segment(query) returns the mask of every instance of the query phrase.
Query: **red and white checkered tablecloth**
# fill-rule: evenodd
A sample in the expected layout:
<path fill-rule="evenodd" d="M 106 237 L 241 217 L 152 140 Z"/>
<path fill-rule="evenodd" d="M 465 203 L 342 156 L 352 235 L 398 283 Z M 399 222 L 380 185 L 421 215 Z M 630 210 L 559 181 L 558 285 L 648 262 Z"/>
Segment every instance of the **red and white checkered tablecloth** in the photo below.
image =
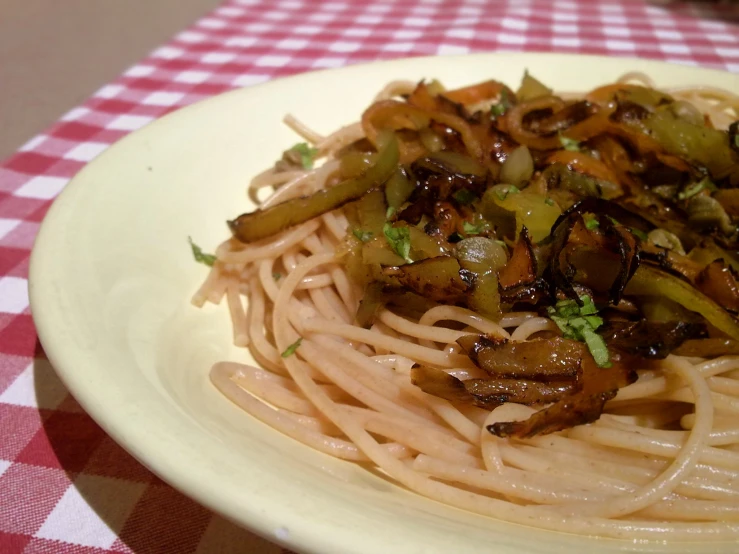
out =
<path fill-rule="evenodd" d="M 121 137 L 172 110 L 223 91 L 313 69 L 408 56 L 493 51 L 550 51 L 644 57 L 739 71 L 739 6 L 702 3 L 649 4 L 639 0 L 430 0 L 229 0 L 94 94 L 87 102 L 63 115 L 57 124 L 30 140 L 0 166 L 0 553 L 138 553 L 240 552 L 279 553 L 281 549 L 238 528 L 186 498 L 152 475 L 119 447 L 84 413 L 54 374 L 37 340 L 29 309 L 27 278 L 29 255 L 36 232 L 53 199 L 80 168 Z"/>

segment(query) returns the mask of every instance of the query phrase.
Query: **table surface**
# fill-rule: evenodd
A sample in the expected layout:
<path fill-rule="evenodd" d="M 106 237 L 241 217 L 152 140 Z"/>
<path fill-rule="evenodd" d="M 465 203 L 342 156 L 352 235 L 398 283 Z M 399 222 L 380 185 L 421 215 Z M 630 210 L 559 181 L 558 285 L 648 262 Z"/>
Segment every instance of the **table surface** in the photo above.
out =
<path fill-rule="evenodd" d="M 169 111 L 236 87 L 243 87 L 303 71 L 406 56 L 493 51 L 548 51 L 642 57 L 739 71 L 739 5 L 678 2 L 651 5 L 640 0 L 386 0 L 380 3 L 354 0 L 229 0 L 159 47 L 21 147 L 0 166 L 0 553 L 137 553 L 240 552 L 279 553 L 283 549 L 234 526 L 170 488 L 118 447 L 81 409 L 56 376 L 36 338 L 28 302 L 27 277 L 30 250 L 37 231 L 53 199 L 79 169 L 114 142 Z"/>
<path fill-rule="evenodd" d="M 62 113 L 83 102 L 99 87 L 115 78 L 124 70 L 191 22 L 216 7 L 221 0 L 128 0 L 122 2 L 91 0 L 0 0 L 0 120 L 3 130 L 0 134 L 0 161 L 10 155 L 27 140 L 56 121 Z"/>

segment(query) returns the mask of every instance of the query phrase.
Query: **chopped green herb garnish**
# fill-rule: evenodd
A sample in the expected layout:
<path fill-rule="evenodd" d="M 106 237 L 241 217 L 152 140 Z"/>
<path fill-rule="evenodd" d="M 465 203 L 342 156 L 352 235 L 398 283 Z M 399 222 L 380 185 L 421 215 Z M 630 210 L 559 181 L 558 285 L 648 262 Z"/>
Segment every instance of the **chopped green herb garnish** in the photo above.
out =
<path fill-rule="evenodd" d="M 604 339 L 595 332 L 603 323 L 602 318 L 597 315 L 597 309 L 589 295 L 582 295 L 580 298 L 584 305 L 580 306 L 572 299 L 558 301 L 556 306 L 547 308 L 549 316 L 561 330 L 565 338 L 581 341 L 587 345 L 597 365 L 605 368 L 611 366 L 609 353 Z"/>
<path fill-rule="evenodd" d="M 409 228 L 404 226 L 398 227 L 393 227 L 391 223 L 386 222 L 383 228 L 383 232 L 387 240 L 393 251 L 403 258 L 408 263 L 412 263 L 413 261 L 410 257 L 410 232 Z"/>
<path fill-rule="evenodd" d="M 303 142 L 304 143 L 298 143 L 289 149 L 299 154 L 301 163 L 304 169 L 311 169 L 313 166 L 315 157 L 318 153 L 318 149 L 309 146 L 307 143 Z"/>
<path fill-rule="evenodd" d="M 287 358 L 293 355 L 296 351 L 302 342 L 302 337 L 296 340 L 295 342 L 290 345 L 282 352 L 281 357 L 283 358 Z"/>
<path fill-rule="evenodd" d="M 373 232 L 369 231 L 364 231 L 360 229 L 354 229 L 352 234 L 362 242 L 366 242 L 370 240 L 373 236 Z"/>
<path fill-rule="evenodd" d="M 274 280 L 277 281 L 282 277 L 281 273 L 277 272 L 273 272 L 273 274 L 272 275 Z"/>
<path fill-rule="evenodd" d="M 191 247 L 192 253 L 195 260 L 196 261 L 205 265 L 212 267 L 217 259 L 215 255 L 211 254 L 204 253 L 200 247 L 194 243 L 191 237 L 188 237 L 188 241 Z"/>
<path fill-rule="evenodd" d="M 545 204 L 546 204 L 550 206 L 554 206 L 555 203 L 553 199 L 549 197 L 548 197 L 544 199 Z"/>
<path fill-rule="evenodd" d="M 496 190 L 495 192 L 497 197 L 501 200 L 505 200 L 509 194 L 515 194 L 521 191 L 514 185 L 508 185 L 505 190 Z"/>
<path fill-rule="evenodd" d="M 459 204 L 464 205 L 468 205 L 478 198 L 473 192 L 466 188 L 462 188 L 454 193 L 452 196 Z"/>
<path fill-rule="evenodd" d="M 506 89 L 502 89 L 500 97 L 500 101 L 496 104 L 491 106 L 491 117 L 499 117 L 505 114 L 511 105 Z"/>
<path fill-rule="evenodd" d="M 647 241 L 648 239 L 648 235 L 644 232 L 636 228 L 630 228 L 631 233 L 633 234 L 638 238 L 643 241 Z"/>
<path fill-rule="evenodd" d="M 494 242 L 498 244 L 504 248 L 507 248 L 507 246 L 505 242 L 501 240 L 497 240 L 497 238 Z"/>
<path fill-rule="evenodd" d="M 683 200 L 690 198 L 705 189 L 712 191 L 717 190 L 716 186 L 707 176 L 697 183 L 691 184 L 678 194 L 678 199 Z"/>
<path fill-rule="evenodd" d="M 484 225 L 482 224 L 475 225 L 475 224 L 465 221 L 463 223 L 463 228 L 464 232 L 468 235 L 478 235 L 484 231 Z"/>
<path fill-rule="evenodd" d="M 455 243 L 459 242 L 465 238 L 459 233 L 455 231 L 449 236 L 447 240 L 451 243 Z"/>
<path fill-rule="evenodd" d="M 648 237 L 646 233 L 637 228 L 632 227 L 628 229 L 631 233 L 641 240 L 644 241 L 648 240 Z M 605 216 L 615 225 L 620 225 L 620 222 L 611 216 Z"/>
<path fill-rule="evenodd" d="M 599 227 L 599 222 L 595 216 L 588 214 L 587 215 L 584 219 L 585 219 L 585 225 L 586 229 L 591 230 L 593 230 Z"/>
<path fill-rule="evenodd" d="M 566 137 L 560 133 L 559 135 L 559 139 L 562 146 L 565 150 L 577 152 L 580 151 L 580 142 L 574 139 Z"/>

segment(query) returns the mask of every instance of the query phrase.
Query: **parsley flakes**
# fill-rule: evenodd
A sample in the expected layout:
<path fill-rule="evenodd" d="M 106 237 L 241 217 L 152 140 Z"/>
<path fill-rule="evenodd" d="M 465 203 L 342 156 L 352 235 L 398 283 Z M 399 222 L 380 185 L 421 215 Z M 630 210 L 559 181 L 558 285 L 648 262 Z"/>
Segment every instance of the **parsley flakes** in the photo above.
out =
<path fill-rule="evenodd" d="M 295 342 L 290 345 L 282 352 L 281 357 L 283 358 L 287 358 L 293 355 L 297 350 L 302 342 L 302 337 L 296 340 Z"/>
<path fill-rule="evenodd" d="M 402 257 L 407 263 L 412 263 L 413 261 L 410 257 L 410 231 L 406 226 L 398 227 L 393 227 L 391 223 L 386 222 L 383 228 L 383 232 L 387 241 L 395 253 Z"/>
<path fill-rule="evenodd" d="M 694 196 L 703 190 L 713 191 L 717 190 L 716 186 L 707 176 L 697 183 L 691 184 L 678 194 L 678 199 L 683 200 L 688 199 Z"/>
<path fill-rule="evenodd" d="M 589 295 L 580 296 L 583 306 L 579 306 L 574 300 L 570 299 L 557 301 L 556 306 L 547 308 L 549 316 L 563 333 L 564 338 L 577 340 L 586 344 L 596 363 L 600 367 L 606 368 L 611 366 L 610 356 L 604 339 L 595 332 L 603 323 L 603 319 L 597 315 L 597 309 Z"/>
<path fill-rule="evenodd" d="M 463 223 L 463 228 L 464 232 L 468 235 L 478 235 L 484 231 L 484 225 L 482 224 L 475 225 L 475 224 L 465 221 Z"/>
<path fill-rule="evenodd" d="M 521 192 L 515 185 L 507 185 L 504 190 L 495 190 L 495 193 L 498 199 L 502 201 L 506 199 L 509 194 L 516 194 Z"/>
<path fill-rule="evenodd" d="M 566 150 L 576 152 L 580 152 L 580 142 L 574 139 L 566 137 L 560 133 L 559 136 L 559 140 L 562 146 Z"/>
<path fill-rule="evenodd" d="M 212 254 L 204 253 L 200 247 L 194 243 L 191 237 L 188 237 L 188 241 L 191 247 L 192 253 L 195 261 L 211 267 L 213 266 L 217 258 L 216 256 Z"/>
<path fill-rule="evenodd" d="M 305 169 L 312 169 L 314 164 L 314 159 L 318 153 L 318 149 L 309 146 L 307 143 L 303 142 L 304 143 L 298 143 L 291 147 L 290 151 L 296 152 L 300 157 L 301 166 Z"/>
<path fill-rule="evenodd" d="M 511 105 L 511 103 L 506 90 L 504 88 L 501 92 L 499 102 L 496 104 L 491 106 L 491 117 L 499 117 L 503 115 L 507 112 Z"/>
<path fill-rule="evenodd" d="M 452 196 L 459 204 L 464 205 L 468 205 L 475 201 L 477 197 L 473 192 L 466 188 L 462 188 L 454 193 Z"/>
<path fill-rule="evenodd" d="M 362 242 L 367 242 L 372 238 L 373 234 L 371 231 L 364 231 L 360 229 L 354 229 L 353 231 L 353 235 Z"/>
<path fill-rule="evenodd" d="M 592 215 L 588 214 L 584 217 L 586 229 L 591 230 L 595 230 L 593 229 L 599 228 L 600 224 L 596 217 Z"/>

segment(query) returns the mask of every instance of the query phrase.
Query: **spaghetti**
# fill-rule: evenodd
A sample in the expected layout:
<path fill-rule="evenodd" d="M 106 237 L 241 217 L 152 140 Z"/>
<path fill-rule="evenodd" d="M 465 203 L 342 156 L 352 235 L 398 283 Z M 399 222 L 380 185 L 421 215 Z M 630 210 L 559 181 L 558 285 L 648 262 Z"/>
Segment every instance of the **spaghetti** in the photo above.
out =
<path fill-rule="evenodd" d="M 461 346 L 471 334 L 514 344 L 562 335 L 557 323 L 536 302 L 502 301 L 497 317 L 458 300 L 401 305 L 419 291 L 404 283 L 406 295 L 379 305 L 365 327 L 356 323 L 357 309 L 368 290 L 347 267 L 347 241 L 366 246 L 350 235 L 358 224 L 352 203 L 285 228 L 274 235 L 245 244 L 233 237 L 218 246 L 216 264 L 192 300 L 196 306 L 225 299 L 232 319 L 234 344 L 248 348 L 259 367 L 223 361 L 212 367 L 211 380 L 222 393 L 248 413 L 286 435 L 331 456 L 372 465 L 411 490 L 456 507 L 508 521 L 564 532 L 628 539 L 738 540 L 739 524 L 739 356 L 675 350 L 657 359 L 628 358 L 639 379 L 620 384 L 594 420 L 524 436 L 493 434 L 513 422 L 525 421 L 539 410 L 535 402 L 503 402 L 492 409 L 474 403 L 454 401 L 414 385 L 418 365 L 445 372 L 461 383 L 490 379 L 487 369 Z M 409 164 L 438 147 L 472 153 L 490 151 L 490 140 L 476 131 L 475 112 L 486 115 L 509 94 L 513 100 L 508 112 L 537 101 L 537 113 L 551 118 L 517 127 L 499 113 L 497 129 L 516 147 L 529 141 L 536 169 L 519 184 L 519 189 L 544 187 L 565 214 L 574 202 L 570 195 L 553 193 L 552 181 L 537 181 L 553 148 L 573 169 L 594 178 L 587 164 L 597 165 L 602 176 L 615 175 L 615 188 L 635 187 L 634 170 L 623 170 L 641 147 L 644 159 L 676 173 L 690 174 L 694 166 L 675 153 L 657 151 L 649 136 L 634 139 L 615 127 L 603 137 L 587 128 L 604 110 L 613 115 L 613 105 L 558 123 L 550 117 L 575 105 L 583 95 L 551 96 L 549 92 L 524 100 L 502 85 L 445 91 L 433 82 L 421 97 L 417 83 L 392 82 L 383 89 L 362 120 L 323 137 L 289 115 L 285 122 L 313 146 L 323 165 L 308 169 L 288 164 L 263 171 L 250 184 L 249 195 L 263 211 L 287 200 L 333 187 L 346 169 L 345 156 L 354 145 L 363 145 L 354 156 L 367 166 L 383 141 L 379 127 L 393 127 L 400 143 L 400 164 Z M 715 88 L 693 87 L 666 91 L 688 119 L 697 112 L 716 128 L 725 129 L 739 116 L 739 97 Z M 599 96 L 639 84 L 649 91 L 655 86 L 646 75 L 629 74 L 616 84 L 589 93 L 589 105 L 596 105 Z M 732 340 L 732 315 L 725 325 L 707 308 L 700 312 L 718 331 L 692 341 Z M 645 309 L 630 300 L 640 276 L 632 271 L 632 278 L 613 307 L 628 315 Z M 420 102 L 444 95 L 450 103 L 468 108 L 425 117 L 433 108 Z M 582 148 L 569 157 L 559 143 L 571 132 Z M 508 260 L 522 239 L 520 223 L 504 247 Z M 414 111 L 379 113 L 414 99 Z M 561 125 L 557 131 L 536 133 L 536 125 Z M 735 167 L 717 176 L 731 186 Z M 601 195 L 608 196 L 608 179 L 599 179 Z M 505 156 L 491 157 L 488 168 L 505 162 Z M 578 284 L 578 291 L 599 289 L 590 282 Z M 637 93 L 621 104 L 625 110 L 640 97 Z M 597 228 L 580 240 L 598 241 Z M 273 191 L 266 200 L 258 201 L 264 189 Z M 498 227 L 487 237 L 504 238 Z M 633 106 L 625 118 L 643 112 Z M 503 295 L 503 269 L 498 270 Z M 400 255 L 385 246 L 388 256 Z"/>

